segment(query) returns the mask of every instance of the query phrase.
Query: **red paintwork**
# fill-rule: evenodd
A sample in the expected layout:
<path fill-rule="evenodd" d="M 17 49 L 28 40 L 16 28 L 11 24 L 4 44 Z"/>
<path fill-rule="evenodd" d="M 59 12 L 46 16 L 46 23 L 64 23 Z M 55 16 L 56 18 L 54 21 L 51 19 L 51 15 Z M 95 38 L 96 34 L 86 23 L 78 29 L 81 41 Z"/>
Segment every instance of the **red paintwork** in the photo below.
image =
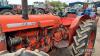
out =
<path fill-rule="evenodd" d="M 95 38 L 95 34 L 96 33 L 92 32 L 88 43 L 88 48 L 92 49 L 94 45 L 93 46 L 94 42 L 93 44 Z"/>
<path fill-rule="evenodd" d="M 0 41 L 0 51 L 6 51 L 7 50 L 6 45 L 5 39 L 4 41 Z"/>
<path fill-rule="evenodd" d="M 68 18 L 70 17 L 61 19 L 63 25 L 71 25 L 72 21 L 76 18 Z"/>
<path fill-rule="evenodd" d="M 68 30 L 68 34 L 69 38 L 68 36 L 69 44 L 70 45 L 73 41 L 73 37 L 75 34 L 75 32 L 77 28 L 78 27 L 81 20 L 83 20 L 84 16 L 83 18 L 79 17 L 76 17 L 75 14 L 72 14 L 67 17 L 63 17 L 65 18 L 61 19 L 63 25 L 68 26 L 69 26 L 67 32 Z M 68 17 L 71 16 L 73 17 Z"/>
<path fill-rule="evenodd" d="M 75 14 L 68 14 L 67 17 L 72 18 L 76 18 L 78 16 Z"/>
<path fill-rule="evenodd" d="M 73 37 L 75 34 L 75 32 L 78 27 L 80 19 L 79 20 L 78 18 L 74 20 L 69 28 L 69 43 L 71 44 L 73 41 Z"/>
<path fill-rule="evenodd" d="M 71 24 L 76 18 L 76 14 L 68 14 L 67 17 L 63 17 L 61 20 L 62 24 L 65 25 L 71 25 Z"/>
<path fill-rule="evenodd" d="M 22 19 L 22 16 L 16 15 L 7 15 L 9 16 L 5 15 L 0 15 L 0 24 L 2 28 L 2 32 L 7 32 L 20 30 L 24 29 L 33 28 L 41 27 L 52 26 L 58 26 L 60 23 L 60 18 L 56 16 L 50 15 L 29 15 L 29 20 L 26 20 Z M 8 28 L 7 25 L 7 24 L 16 23 L 24 23 L 25 22 L 36 22 L 36 24 L 31 26 L 23 26 L 15 28 L 16 27 L 12 28 Z M 39 26 L 39 24 L 40 24 L 40 25 Z"/>
<path fill-rule="evenodd" d="M 68 37 L 67 40 L 69 41 L 69 45 L 71 44 L 73 40 L 73 36 L 74 36 L 76 32 L 75 32 L 77 28 L 78 27 L 81 20 L 86 20 L 83 18 L 88 18 L 90 17 L 86 17 L 84 16 L 80 18 L 81 17 L 77 17 L 75 16 L 77 15 L 74 14 L 70 15 L 67 17 L 60 18 L 60 17 L 52 15 L 29 15 L 29 20 L 25 20 L 21 18 L 23 17 L 20 15 L 7 15 L 9 16 L 5 15 L 0 15 L 0 23 L 2 30 L 3 33 L 8 32 L 17 31 L 16 36 L 20 36 L 23 40 L 27 38 L 27 35 L 30 42 L 28 47 L 26 48 L 32 50 L 31 48 L 34 46 L 37 48 L 41 49 L 40 46 L 44 47 L 44 49 L 46 52 L 50 49 L 47 49 L 53 45 L 53 40 L 57 42 L 58 42 L 63 39 L 63 37 L 65 34 L 69 36 Z M 26 26 L 15 27 L 9 28 L 8 29 L 7 24 L 20 23 L 24 23 L 27 22 L 35 22 L 35 24 L 33 24 L 30 26 L 24 25 Z M 46 31 L 49 30 L 45 27 L 49 27 L 47 28 L 51 27 L 52 28 L 52 32 L 49 34 L 51 34 L 50 36 L 48 34 L 49 32 Z M 17 47 L 16 45 L 16 49 L 19 49 L 23 47 L 23 43 L 20 43 Z M 63 25 L 64 27 L 62 31 L 60 28 L 60 26 Z M 40 34 L 44 35 L 41 37 L 38 35 Z M 3 46 L 0 46 L 0 49 L 4 47 Z M 38 41 L 37 41 L 40 37 L 41 39 Z M 2 45 L 7 45 L 5 44 L 1 43 L 3 44 L 0 44 L 0 45 L 4 44 Z M 28 30 L 23 30 L 26 29 Z M 47 38 L 49 37 L 50 37 L 51 38 Z M 47 42 L 46 44 L 44 43 Z M 66 29 L 66 33 L 65 31 Z M 4 49 L 6 49 L 5 47 Z"/>

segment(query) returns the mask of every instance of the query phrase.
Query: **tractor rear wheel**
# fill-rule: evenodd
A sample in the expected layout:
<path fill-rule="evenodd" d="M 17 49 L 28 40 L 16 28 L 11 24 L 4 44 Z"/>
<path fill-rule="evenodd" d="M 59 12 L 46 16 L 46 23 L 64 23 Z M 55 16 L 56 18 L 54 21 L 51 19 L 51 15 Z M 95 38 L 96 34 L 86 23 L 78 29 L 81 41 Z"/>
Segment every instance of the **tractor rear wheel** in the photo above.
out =
<path fill-rule="evenodd" d="M 94 48 L 93 50 L 96 36 L 96 26 L 95 21 L 88 19 L 90 20 L 85 20 L 87 21 L 83 22 L 82 23 L 76 31 L 76 35 L 73 37 L 74 41 L 72 45 L 72 52 L 71 50 L 72 56 L 87 56 L 85 55 L 90 56 L 91 56 L 94 50 Z"/>
<path fill-rule="evenodd" d="M 16 13 L 15 12 L 11 10 L 5 9 L 6 10 L 2 10 L 0 13 L 0 15 L 15 15 Z"/>

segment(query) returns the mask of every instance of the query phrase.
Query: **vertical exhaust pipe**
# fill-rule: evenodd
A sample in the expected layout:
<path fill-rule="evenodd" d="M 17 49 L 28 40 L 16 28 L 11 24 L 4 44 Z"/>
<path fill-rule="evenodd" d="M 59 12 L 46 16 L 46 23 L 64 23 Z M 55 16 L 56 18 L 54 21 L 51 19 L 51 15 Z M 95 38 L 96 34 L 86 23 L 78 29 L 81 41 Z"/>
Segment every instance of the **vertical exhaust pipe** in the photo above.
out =
<path fill-rule="evenodd" d="M 26 20 L 30 19 L 29 18 L 28 15 L 28 1 L 26 0 L 22 0 L 22 18 Z"/>

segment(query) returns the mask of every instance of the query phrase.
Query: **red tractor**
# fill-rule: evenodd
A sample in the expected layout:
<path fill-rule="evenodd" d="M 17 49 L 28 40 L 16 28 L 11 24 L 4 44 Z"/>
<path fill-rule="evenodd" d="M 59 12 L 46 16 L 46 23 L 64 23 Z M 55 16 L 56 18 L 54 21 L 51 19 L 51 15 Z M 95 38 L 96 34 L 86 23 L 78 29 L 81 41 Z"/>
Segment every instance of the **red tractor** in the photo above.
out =
<path fill-rule="evenodd" d="M 65 17 L 61 17 L 52 15 L 28 15 L 27 2 L 27 0 L 22 0 L 22 15 L 0 15 L 0 46 L 0 52 L 7 51 L 11 52 L 15 52 L 17 50 L 23 48 L 27 48 L 25 49 L 31 50 L 38 49 L 43 51 L 48 52 L 54 48 L 54 47 L 59 48 L 73 47 L 71 49 L 71 51 L 73 56 L 91 56 L 93 48 L 94 48 L 94 46 L 96 35 L 96 26 L 97 28 L 95 21 L 91 19 L 91 17 L 87 15 L 84 15 L 80 17 L 78 17 L 74 14 L 69 14 Z"/>

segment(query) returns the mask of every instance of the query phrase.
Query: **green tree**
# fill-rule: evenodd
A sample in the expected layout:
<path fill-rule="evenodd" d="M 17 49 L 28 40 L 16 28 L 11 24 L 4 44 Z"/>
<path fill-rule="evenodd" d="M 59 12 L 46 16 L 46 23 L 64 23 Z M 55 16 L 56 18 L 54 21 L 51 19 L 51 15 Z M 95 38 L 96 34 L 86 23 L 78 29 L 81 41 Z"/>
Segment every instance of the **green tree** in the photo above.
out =
<path fill-rule="evenodd" d="M 60 8 L 63 7 L 67 7 L 67 4 L 59 1 L 51 1 L 53 2 L 49 2 L 49 3 L 51 6 Z"/>
<path fill-rule="evenodd" d="M 68 7 L 68 6 L 64 1 L 63 6 L 64 7 Z"/>
<path fill-rule="evenodd" d="M 55 8 L 52 9 L 58 11 L 60 10 L 60 11 L 64 8 L 68 6 L 66 3 L 58 1 L 52 1 L 48 3 Z"/>

